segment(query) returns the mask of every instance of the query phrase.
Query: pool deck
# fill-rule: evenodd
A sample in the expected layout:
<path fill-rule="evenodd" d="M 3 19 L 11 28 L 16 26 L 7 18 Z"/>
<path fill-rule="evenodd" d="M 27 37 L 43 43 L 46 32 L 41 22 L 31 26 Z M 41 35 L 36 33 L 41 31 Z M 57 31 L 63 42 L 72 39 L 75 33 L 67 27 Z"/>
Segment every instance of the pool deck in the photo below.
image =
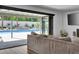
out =
<path fill-rule="evenodd" d="M 22 40 L 27 39 L 27 35 L 30 35 L 32 33 L 30 32 L 14 32 L 13 34 L 13 38 L 11 38 L 11 33 L 9 32 L 5 33 L 0 33 L 0 37 L 3 37 L 1 38 L 0 39 L 5 42 L 10 41 Z M 39 33 L 41 32 L 36 32 Z"/>

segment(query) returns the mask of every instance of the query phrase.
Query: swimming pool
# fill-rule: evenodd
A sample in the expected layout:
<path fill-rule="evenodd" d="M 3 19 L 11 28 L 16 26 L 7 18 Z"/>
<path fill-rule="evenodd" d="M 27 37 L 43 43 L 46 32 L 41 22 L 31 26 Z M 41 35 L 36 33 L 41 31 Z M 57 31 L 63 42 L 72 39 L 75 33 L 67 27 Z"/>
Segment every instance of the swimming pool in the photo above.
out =
<path fill-rule="evenodd" d="M 32 32 L 36 31 L 40 31 L 42 30 L 30 29 L 29 30 L 23 29 L 17 29 L 15 30 L 0 30 L 0 33 L 9 32 Z"/>

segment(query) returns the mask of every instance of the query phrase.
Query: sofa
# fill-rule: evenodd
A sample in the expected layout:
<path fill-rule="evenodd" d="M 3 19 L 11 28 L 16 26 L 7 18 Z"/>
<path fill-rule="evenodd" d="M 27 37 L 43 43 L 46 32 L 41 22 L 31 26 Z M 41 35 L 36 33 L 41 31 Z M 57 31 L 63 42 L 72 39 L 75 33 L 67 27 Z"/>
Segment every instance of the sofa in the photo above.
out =
<path fill-rule="evenodd" d="M 76 43 L 74 43 L 71 40 L 69 40 L 70 38 L 64 38 L 62 39 L 63 38 L 53 37 L 52 35 L 46 36 L 46 35 L 28 35 L 28 39 L 27 39 L 27 49 L 28 49 L 28 53 L 33 53 L 33 54 L 78 54 L 79 53 L 79 44 Z M 68 39 L 67 42 L 66 39 Z M 65 39 L 65 40 L 64 39 Z M 68 40 L 69 40 L 69 41 Z"/>

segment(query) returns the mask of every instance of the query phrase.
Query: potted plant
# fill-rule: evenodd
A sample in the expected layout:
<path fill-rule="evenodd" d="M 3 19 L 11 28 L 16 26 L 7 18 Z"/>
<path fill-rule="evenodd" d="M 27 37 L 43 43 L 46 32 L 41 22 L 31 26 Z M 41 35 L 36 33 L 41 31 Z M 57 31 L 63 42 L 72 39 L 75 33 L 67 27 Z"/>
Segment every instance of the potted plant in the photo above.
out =
<path fill-rule="evenodd" d="M 67 37 L 68 35 L 67 31 L 63 30 L 60 30 L 60 35 L 63 37 Z"/>

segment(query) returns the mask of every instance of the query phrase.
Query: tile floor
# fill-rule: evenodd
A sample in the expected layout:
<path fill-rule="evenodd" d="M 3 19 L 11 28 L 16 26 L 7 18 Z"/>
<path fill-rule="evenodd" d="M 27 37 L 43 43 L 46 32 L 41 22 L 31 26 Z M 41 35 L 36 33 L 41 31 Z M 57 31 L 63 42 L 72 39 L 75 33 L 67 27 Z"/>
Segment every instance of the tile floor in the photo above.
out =
<path fill-rule="evenodd" d="M 0 50 L 0 54 L 27 54 L 27 45 L 23 45 L 25 46 L 20 46 L 12 48 L 11 48 Z"/>

